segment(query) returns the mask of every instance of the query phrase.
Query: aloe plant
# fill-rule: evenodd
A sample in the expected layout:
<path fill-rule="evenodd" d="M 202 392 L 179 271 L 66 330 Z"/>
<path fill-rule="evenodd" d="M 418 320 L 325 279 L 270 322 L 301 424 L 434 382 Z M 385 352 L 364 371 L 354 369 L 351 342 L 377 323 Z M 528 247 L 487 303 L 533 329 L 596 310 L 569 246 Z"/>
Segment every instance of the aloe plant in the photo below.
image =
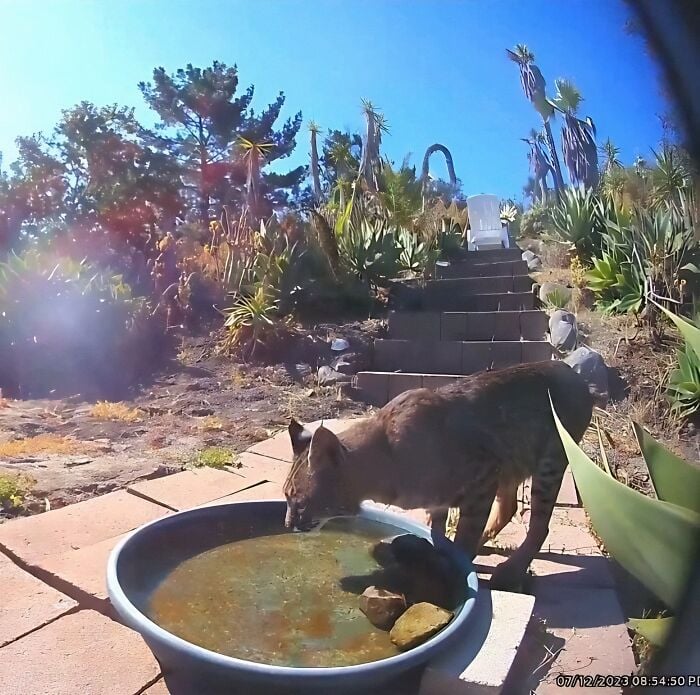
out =
<path fill-rule="evenodd" d="M 700 528 L 700 512 L 686 505 L 689 499 L 678 491 L 679 482 L 673 482 L 670 477 L 675 474 L 686 483 L 698 484 L 697 473 L 689 464 L 676 457 L 672 464 L 667 451 L 663 447 L 651 445 L 652 439 L 637 426 L 643 454 L 647 460 L 659 499 L 653 499 L 619 482 L 592 461 L 575 442 L 561 424 L 552 405 L 555 422 L 585 508 L 595 531 L 612 557 L 673 611 L 678 611 L 690 572 Z M 668 618 L 655 619 L 636 619 L 630 622 L 630 627 L 638 630 L 654 643 L 662 641 L 670 623 Z"/>

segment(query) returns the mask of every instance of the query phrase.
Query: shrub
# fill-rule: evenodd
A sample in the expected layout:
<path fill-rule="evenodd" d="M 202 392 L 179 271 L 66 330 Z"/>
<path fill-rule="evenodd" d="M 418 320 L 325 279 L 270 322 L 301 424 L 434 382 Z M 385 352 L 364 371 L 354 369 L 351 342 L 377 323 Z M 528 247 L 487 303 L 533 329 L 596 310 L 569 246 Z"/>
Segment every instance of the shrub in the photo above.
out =
<path fill-rule="evenodd" d="M 20 507 L 23 503 L 26 496 L 34 485 L 35 481 L 25 474 L 0 471 L 0 509 L 6 510 Z"/>
<path fill-rule="evenodd" d="M 532 206 L 530 209 L 523 213 L 520 219 L 519 230 L 519 238 L 538 238 L 546 234 L 551 225 L 551 210 L 549 206 L 538 204 Z"/>
<path fill-rule="evenodd" d="M 102 272 L 87 264 L 28 250 L 22 256 L 12 255 L 0 267 L 0 386 L 7 395 L 26 398 L 53 395 L 60 396 L 80 393 L 87 397 L 104 397 L 117 401 L 133 385 L 162 365 L 171 347 L 160 322 L 153 319 L 146 298 L 132 296 L 130 287 L 123 282 L 121 276 Z"/>
<path fill-rule="evenodd" d="M 228 449 L 220 447 L 210 447 L 198 452 L 191 461 L 191 465 L 196 468 L 207 467 L 221 469 L 237 464 L 237 458 L 234 452 Z"/>

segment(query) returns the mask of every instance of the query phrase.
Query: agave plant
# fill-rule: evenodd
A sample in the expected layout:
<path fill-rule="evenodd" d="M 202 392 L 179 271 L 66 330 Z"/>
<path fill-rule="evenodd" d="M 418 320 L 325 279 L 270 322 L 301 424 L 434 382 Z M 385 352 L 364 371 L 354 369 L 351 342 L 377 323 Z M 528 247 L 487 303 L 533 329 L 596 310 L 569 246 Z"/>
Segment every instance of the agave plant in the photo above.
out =
<path fill-rule="evenodd" d="M 697 312 L 692 323 L 670 312 L 663 307 L 659 307 L 668 318 L 675 324 L 684 340 L 685 345 L 683 350 L 677 352 L 678 367 L 670 373 L 667 389 L 673 412 L 684 418 L 695 416 L 700 409 L 700 325 Z"/>
<path fill-rule="evenodd" d="M 610 472 L 604 450 L 601 443 L 602 468 L 595 464 L 574 441 L 562 425 L 553 409 L 556 425 L 585 508 L 594 529 L 612 558 L 644 585 L 672 611 L 678 610 L 690 572 L 700 528 L 700 470 L 674 455 L 652 439 L 638 424 L 633 424 L 658 497 L 653 499 L 617 481 Z M 672 618 L 630 620 L 630 626 L 655 644 L 662 644 Z"/>
<path fill-rule="evenodd" d="M 438 258 L 440 251 L 435 245 L 426 240 L 422 239 L 416 234 L 405 228 L 400 228 L 397 234 L 397 240 L 400 248 L 400 252 L 398 262 L 400 270 L 408 272 L 415 275 L 421 275 L 428 269 L 433 267 Z"/>
<path fill-rule="evenodd" d="M 599 215 L 598 201 L 592 190 L 579 187 L 564 190 L 559 203 L 551 209 L 551 226 L 549 236 L 554 240 L 567 245 L 579 255 L 585 263 L 589 262 L 595 251 L 600 248 L 601 221 Z"/>

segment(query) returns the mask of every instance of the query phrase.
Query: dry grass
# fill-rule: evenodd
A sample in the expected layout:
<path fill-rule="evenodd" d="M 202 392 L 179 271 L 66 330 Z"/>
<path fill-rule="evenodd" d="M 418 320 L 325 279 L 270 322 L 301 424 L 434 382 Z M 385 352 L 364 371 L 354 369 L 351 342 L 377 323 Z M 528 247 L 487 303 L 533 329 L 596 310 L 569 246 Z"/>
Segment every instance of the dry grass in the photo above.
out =
<path fill-rule="evenodd" d="M 215 416 L 206 416 L 199 424 L 199 430 L 206 432 L 211 432 L 222 431 L 224 428 L 224 422 L 219 418 Z"/>
<path fill-rule="evenodd" d="M 135 422 L 140 421 L 142 413 L 139 409 L 130 407 L 126 404 L 122 402 L 118 402 L 114 403 L 105 401 L 100 401 L 91 408 L 90 412 L 90 416 L 97 419 L 126 422 Z"/>
<path fill-rule="evenodd" d="M 13 458 L 43 454 L 73 454 L 82 452 L 87 448 L 87 444 L 68 437 L 46 434 L 41 434 L 34 437 L 10 440 L 0 442 L 0 458 Z"/>

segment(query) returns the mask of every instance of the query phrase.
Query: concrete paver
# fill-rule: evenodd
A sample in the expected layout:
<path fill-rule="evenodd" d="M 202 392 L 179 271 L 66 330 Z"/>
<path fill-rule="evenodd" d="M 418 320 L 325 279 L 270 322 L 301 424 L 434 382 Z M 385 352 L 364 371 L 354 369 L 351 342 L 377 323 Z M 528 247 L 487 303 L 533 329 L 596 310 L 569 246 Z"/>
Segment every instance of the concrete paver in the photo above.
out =
<path fill-rule="evenodd" d="M 159 674 L 159 666 L 146 645 L 138 634 L 95 611 L 85 610 L 61 617 L 48 625 L 0 649 L 0 680 L 2 692 L 24 695 L 134 695 L 156 680 Z"/>
<path fill-rule="evenodd" d="M 131 493 L 178 511 L 230 494 L 248 486 L 250 482 L 244 477 L 234 472 L 204 467 L 193 470 L 189 470 L 159 478 L 141 482 L 132 485 L 127 488 Z"/>
<path fill-rule="evenodd" d="M 59 582 L 64 582 L 70 586 L 72 590 L 81 592 L 94 598 L 104 600 L 108 598 L 106 583 L 106 574 L 108 558 L 112 550 L 126 534 L 110 538 L 90 546 L 43 558 L 40 562 L 41 569 L 48 574 L 46 581 L 52 582 L 51 577 L 57 578 Z"/>
<path fill-rule="evenodd" d="M 469 635 L 442 655 L 430 662 L 423 675 L 419 695 L 458 695 L 462 693 L 472 695 L 494 695 L 501 691 L 514 661 L 532 614 L 535 598 L 524 594 L 494 591 L 483 594 L 476 600 L 484 603 L 490 600 L 490 605 L 482 607 L 477 604 L 474 610 L 486 611 L 487 631 L 483 640 L 479 634 L 481 621 L 478 616 L 474 616 Z"/>
<path fill-rule="evenodd" d="M 251 484 L 266 480 L 273 482 L 283 483 L 287 476 L 290 468 L 290 463 L 282 460 L 246 451 L 239 456 L 240 467 L 237 471 L 247 482 L 247 487 Z"/>
<path fill-rule="evenodd" d="M 235 493 L 207 503 L 200 506 L 211 506 L 235 502 L 265 500 L 284 500 L 285 498 L 281 484 L 274 482 L 263 482 Z"/>
<path fill-rule="evenodd" d="M 0 647 L 40 627 L 66 613 L 78 605 L 75 601 L 44 583 L 19 567 L 11 560 L 0 553 L 0 585 L 2 592 L 2 599 L 0 603 Z"/>
<path fill-rule="evenodd" d="M 142 499 L 121 490 L 62 508 L 33 516 L 13 520 L 0 525 L 0 545 L 25 562 L 33 564 L 50 555 L 55 555 L 92 545 L 132 530 L 145 523 L 169 513 L 166 508 Z"/>

